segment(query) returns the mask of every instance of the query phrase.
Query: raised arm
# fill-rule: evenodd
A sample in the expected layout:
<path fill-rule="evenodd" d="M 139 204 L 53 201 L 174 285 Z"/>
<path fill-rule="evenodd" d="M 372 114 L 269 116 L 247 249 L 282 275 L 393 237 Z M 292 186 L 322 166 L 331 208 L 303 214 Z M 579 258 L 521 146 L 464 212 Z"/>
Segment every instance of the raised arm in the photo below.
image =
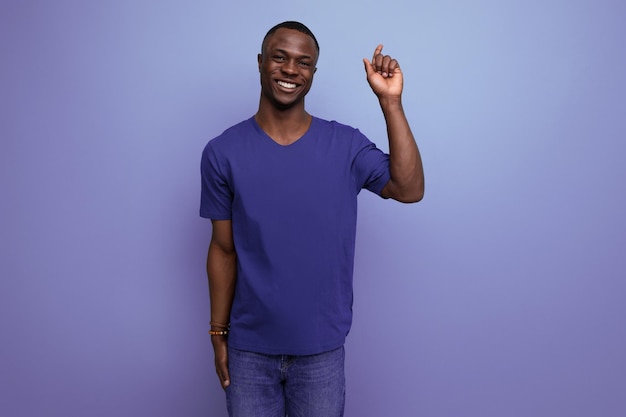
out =
<path fill-rule="evenodd" d="M 409 203 L 420 201 L 424 194 L 424 176 L 421 158 L 419 151 L 402 106 L 403 75 L 397 60 L 382 54 L 383 45 L 377 45 L 371 62 L 367 59 L 363 60 L 369 84 L 378 98 L 386 122 L 389 144 L 390 166 L 391 178 L 380 194 L 386 198 L 391 198 L 401 202 Z"/>
<path fill-rule="evenodd" d="M 209 284 L 211 311 L 211 330 L 224 330 L 228 326 L 236 281 L 237 261 L 234 245 L 232 229 L 232 222 L 228 220 L 212 221 L 212 236 L 208 250 L 207 263 L 207 272 Z M 214 351 L 216 372 L 223 388 L 227 387 L 230 383 L 228 368 L 227 336 L 213 335 L 211 339 Z"/>

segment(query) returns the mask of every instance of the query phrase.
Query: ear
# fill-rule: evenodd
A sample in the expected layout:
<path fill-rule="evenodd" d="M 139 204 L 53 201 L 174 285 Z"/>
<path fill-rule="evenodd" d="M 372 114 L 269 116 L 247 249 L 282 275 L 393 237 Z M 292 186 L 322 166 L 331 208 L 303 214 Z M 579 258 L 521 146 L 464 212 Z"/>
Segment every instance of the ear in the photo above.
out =
<path fill-rule="evenodd" d="M 262 54 L 259 53 L 257 56 L 258 63 L 259 69 L 260 71 L 260 67 L 262 63 L 263 58 Z"/>

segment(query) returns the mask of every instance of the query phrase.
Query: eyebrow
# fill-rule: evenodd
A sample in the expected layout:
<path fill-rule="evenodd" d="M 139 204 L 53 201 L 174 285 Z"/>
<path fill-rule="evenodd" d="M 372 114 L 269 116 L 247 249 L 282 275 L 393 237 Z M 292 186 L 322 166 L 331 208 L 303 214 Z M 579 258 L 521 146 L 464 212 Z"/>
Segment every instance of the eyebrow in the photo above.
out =
<path fill-rule="evenodd" d="M 278 48 L 276 48 L 268 52 L 272 53 L 277 52 L 278 52 L 285 55 L 290 55 L 290 53 L 285 50 Z M 311 56 L 307 55 L 301 55 L 296 57 L 298 59 L 307 59 L 311 60 L 315 59 Z"/>

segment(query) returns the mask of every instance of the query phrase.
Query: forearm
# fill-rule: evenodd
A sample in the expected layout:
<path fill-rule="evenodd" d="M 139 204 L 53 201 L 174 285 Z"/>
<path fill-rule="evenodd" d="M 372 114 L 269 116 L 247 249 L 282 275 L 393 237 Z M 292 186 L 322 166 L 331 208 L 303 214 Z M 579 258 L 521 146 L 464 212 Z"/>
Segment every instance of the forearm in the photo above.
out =
<path fill-rule="evenodd" d="M 226 250 L 212 241 L 209 247 L 207 259 L 207 271 L 209 286 L 211 313 L 211 321 L 217 323 L 228 324 L 230 320 L 230 314 L 236 281 L 237 261 L 235 250 Z"/>
<path fill-rule="evenodd" d="M 383 45 L 379 44 L 376 48 L 371 61 L 363 60 L 368 82 L 379 101 L 386 121 L 389 144 L 390 166 L 390 179 L 383 189 L 381 195 L 386 198 L 391 198 L 403 202 L 416 202 L 422 199 L 424 191 L 424 178 L 421 157 L 403 110 L 401 99 L 403 88 L 403 75 L 397 60 L 387 55 L 382 54 Z"/>
<path fill-rule="evenodd" d="M 400 97 L 387 98 L 383 97 L 379 99 L 386 123 L 389 143 L 390 171 L 391 179 L 383 191 L 383 196 L 405 202 L 416 202 L 422 199 L 424 192 L 424 177 L 421 156 L 403 109 Z"/>

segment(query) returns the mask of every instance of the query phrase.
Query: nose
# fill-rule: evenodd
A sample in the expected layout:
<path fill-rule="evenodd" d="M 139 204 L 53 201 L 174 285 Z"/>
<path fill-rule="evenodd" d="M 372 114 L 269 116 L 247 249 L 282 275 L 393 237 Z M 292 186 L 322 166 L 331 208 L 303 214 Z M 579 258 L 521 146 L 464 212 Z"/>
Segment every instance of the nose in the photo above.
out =
<path fill-rule="evenodd" d="M 288 74 L 293 74 L 297 73 L 297 69 L 295 60 L 288 60 L 286 61 L 285 61 L 282 67 L 282 71 Z"/>

